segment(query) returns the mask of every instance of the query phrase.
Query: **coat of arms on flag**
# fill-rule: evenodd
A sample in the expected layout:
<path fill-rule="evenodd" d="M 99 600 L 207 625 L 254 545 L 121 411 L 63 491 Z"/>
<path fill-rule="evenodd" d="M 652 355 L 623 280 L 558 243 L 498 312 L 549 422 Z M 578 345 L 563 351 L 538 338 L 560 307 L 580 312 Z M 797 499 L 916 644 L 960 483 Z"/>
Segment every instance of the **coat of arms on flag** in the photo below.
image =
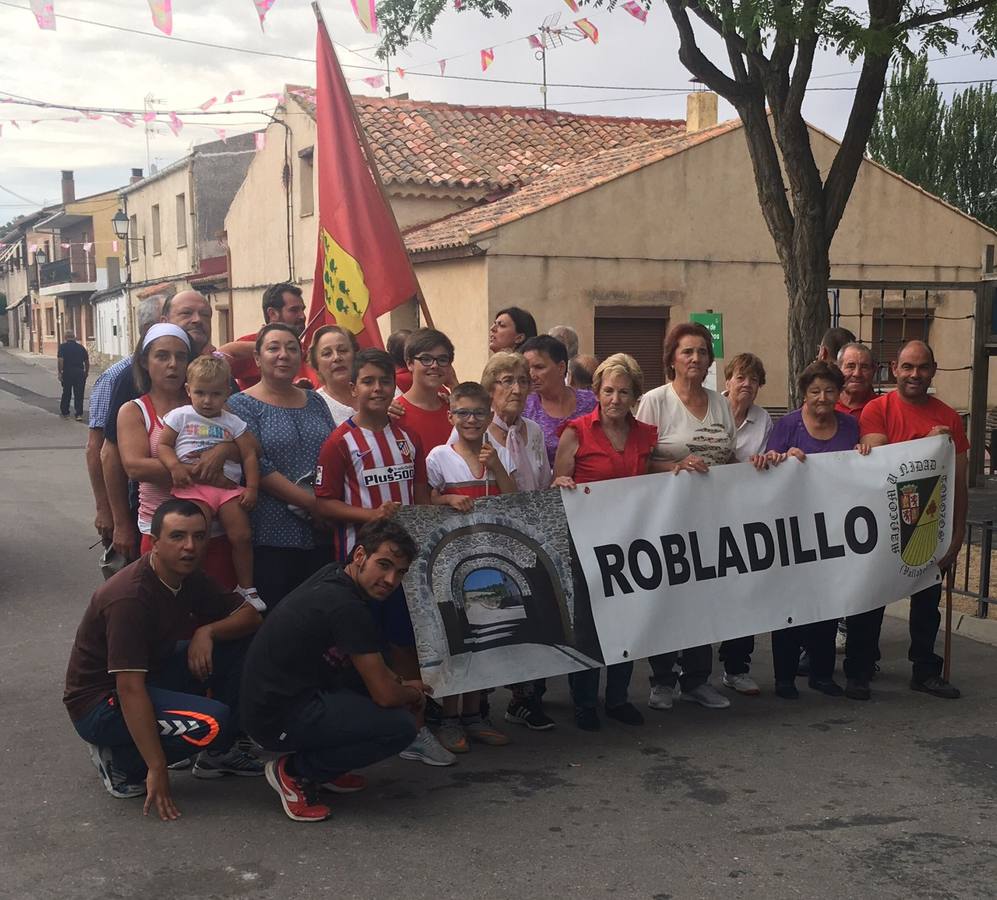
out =
<path fill-rule="evenodd" d="M 904 562 L 913 567 L 923 566 L 930 561 L 938 546 L 941 517 L 941 498 L 943 487 L 943 477 L 936 476 L 897 483 L 897 489 L 900 517 L 900 555 Z"/>

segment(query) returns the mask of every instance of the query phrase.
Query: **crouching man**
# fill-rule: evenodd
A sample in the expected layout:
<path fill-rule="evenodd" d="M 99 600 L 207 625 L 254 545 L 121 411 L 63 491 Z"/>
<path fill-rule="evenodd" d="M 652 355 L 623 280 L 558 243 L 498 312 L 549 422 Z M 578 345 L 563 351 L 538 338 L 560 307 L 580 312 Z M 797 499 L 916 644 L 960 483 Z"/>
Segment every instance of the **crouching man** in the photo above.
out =
<path fill-rule="evenodd" d="M 196 756 L 192 774 L 205 779 L 226 775 L 263 775 L 262 763 L 233 746 L 238 732 L 238 696 L 242 662 L 250 636 L 261 624 L 260 614 L 239 596 L 225 593 L 198 570 L 207 542 L 206 522 L 199 508 L 188 500 L 170 499 L 157 508 L 151 523 L 152 550 L 110 578 L 94 594 L 80 624 L 69 661 L 64 701 L 77 732 L 90 746 L 91 757 L 108 792 L 119 799 L 146 795 L 144 813 L 152 809 L 165 821 L 181 815 L 172 799 L 167 766 Z"/>
<path fill-rule="evenodd" d="M 363 789 L 367 780 L 351 771 L 404 752 L 415 740 L 427 690 L 420 680 L 404 681 L 387 666 L 381 653 L 388 647 L 380 627 L 381 605 L 397 588 L 417 552 L 413 539 L 400 524 L 383 517 L 361 527 L 347 564 L 336 563 L 325 566 L 291 593 L 270 613 L 249 649 L 243 674 L 244 720 L 247 733 L 264 748 L 282 755 L 266 764 L 266 776 L 292 821 L 319 822 L 332 815 L 329 806 L 319 800 L 318 792 L 349 793 Z"/>

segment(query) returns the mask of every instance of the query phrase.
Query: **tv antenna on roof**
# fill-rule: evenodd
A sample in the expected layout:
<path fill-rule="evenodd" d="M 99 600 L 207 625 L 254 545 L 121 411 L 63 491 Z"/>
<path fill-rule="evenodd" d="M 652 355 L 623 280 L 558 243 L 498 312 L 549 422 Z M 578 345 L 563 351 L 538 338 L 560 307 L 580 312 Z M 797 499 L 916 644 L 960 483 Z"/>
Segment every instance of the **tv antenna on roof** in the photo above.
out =
<path fill-rule="evenodd" d="M 542 85 L 540 89 L 543 100 L 543 108 L 547 110 L 547 76 L 546 57 L 548 50 L 556 49 L 563 46 L 565 37 L 573 39 L 570 29 L 559 28 L 560 13 L 553 13 L 545 18 L 542 24 L 538 27 L 539 37 L 534 36 L 531 41 L 535 49 L 535 58 L 542 63 Z"/>

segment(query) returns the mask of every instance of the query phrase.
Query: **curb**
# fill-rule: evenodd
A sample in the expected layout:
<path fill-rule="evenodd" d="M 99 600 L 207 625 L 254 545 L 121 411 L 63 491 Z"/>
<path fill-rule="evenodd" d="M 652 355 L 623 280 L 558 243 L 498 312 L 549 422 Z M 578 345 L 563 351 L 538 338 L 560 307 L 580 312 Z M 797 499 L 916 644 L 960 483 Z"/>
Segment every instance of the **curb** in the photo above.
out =
<path fill-rule="evenodd" d="M 997 646 L 997 619 L 983 619 L 964 613 L 953 612 L 953 626 L 952 633 L 992 646 Z M 909 620 L 909 599 L 908 597 L 886 607 L 886 615 L 906 621 Z M 940 606 L 942 617 L 939 632 L 945 632 L 944 596 Z"/>

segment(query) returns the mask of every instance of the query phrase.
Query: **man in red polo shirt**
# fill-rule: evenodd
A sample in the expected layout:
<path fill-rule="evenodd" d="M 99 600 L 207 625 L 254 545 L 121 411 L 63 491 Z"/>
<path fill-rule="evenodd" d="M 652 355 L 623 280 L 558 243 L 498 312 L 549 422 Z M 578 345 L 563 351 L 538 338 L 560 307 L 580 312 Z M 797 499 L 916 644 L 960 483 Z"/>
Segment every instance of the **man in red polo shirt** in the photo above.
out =
<path fill-rule="evenodd" d="M 874 447 L 943 434 L 950 435 L 955 444 L 956 460 L 954 487 L 953 535 L 950 546 L 937 564 L 943 573 L 954 563 L 964 539 L 968 504 L 967 467 L 968 443 L 962 421 L 956 411 L 928 393 L 937 368 L 933 352 L 926 343 L 917 340 L 906 343 L 891 366 L 897 382 L 897 390 L 873 399 L 865 406 L 860 422 L 863 443 Z M 957 699 L 961 692 L 942 677 L 943 659 L 933 652 L 940 623 L 939 603 L 941 596 L 941 582 L 911 596 L 909 622 L 911 641 L 908 656 L 913 665 L 911 689 L 948 699 Z M 868 691 L 868 676 L 871 672 L 868 640 L 858 642 L 865 645 L 852 649 L 854 635 L 851 625 L 848 634 L 850 649 L 846 652 L 845 669 L 849 685 L 856 681 Z"/>
<path fill-rule="evenodd" d="M 837 355 L 837 365 L 846 380 L 835 409 L 845 414 L 859 419 L 864 408 L 876 395 L 874 387 L 875 365 L 871 350 L 864 344 L 853 341 L 843 346 Z"/>
<path fill-rule="evenodd" d="M 303 300 L 302 291 L 298 286 L 288 283 L 278 283 L 267 288 L 263 295 L 262 304 L 265 325 L 278 322 L 288 325 L 299 335 L 304 332 L 306 324 L 305 304 Z M 246 390 L 259 382 L 260 374 L 254 355 L 257 332 L 253 332 L 223 346 L 218 349 L 228 359 L 234 379 L 241 390 Z M 317 382 L 307 364 L 303 361 L 296 381 L 306 381 L 308 387 L 316 386 Z"/>

